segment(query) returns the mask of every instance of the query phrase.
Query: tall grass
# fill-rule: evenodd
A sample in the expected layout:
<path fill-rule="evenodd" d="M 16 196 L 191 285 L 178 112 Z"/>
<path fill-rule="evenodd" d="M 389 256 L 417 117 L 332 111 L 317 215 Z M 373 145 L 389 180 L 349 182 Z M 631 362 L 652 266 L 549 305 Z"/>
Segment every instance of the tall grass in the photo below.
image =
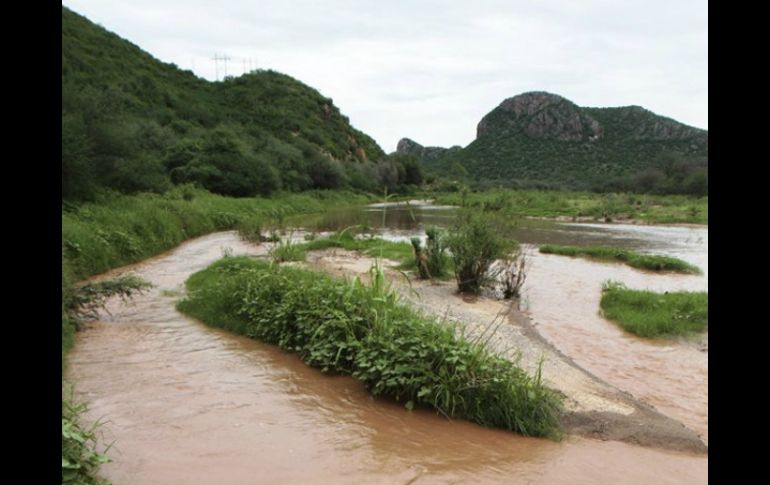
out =
<path fill-rule="evenodd" d="M 320 273 L 268 264 L 243 257 L 225 258 L 187 280 L 188 297 L 177 305 L 180 310 L 213 325 L 297 352 L 306 363 L 327 372 L 351 375 L 362 381 L 372 393 L 398 400 L 410 409 L 416 406 L 430 406 L 448 417 L 463 417 L 483 425 L 515 431 L 526 435 L 557 437 L 559 432 L 560 397 L 544 386 L 539 375 L 531 377 L 513 363 L 489 352 L 482 342 L 472 342 L 455 334 L 449 327 L 422 315 L 399 303 L 397 294 L 389 288 L 380 270 L 373 270 L 371 286 L 364 285 L 360 280 L 337 280 Z"/>
<path fill-rule="evenodd" d="M 241 229 L 241 234 L 257 238 L 265 224 L 282 218 L 287 214 L 320 212 L 331 207 L 360 205 L 371 201 L 372 197 L 343 192 L 313 192 L 298 194 L 285 194 L 270 198 L 246 198 L 238 199 L 219 196 L 200 190 L 185 188 L 185 192 L 173 190 L 164 195 L 144 194 L 131 196 L 105 192 L 95 202 L 63 207 L 62 218 L 62 243 L 63 259 L 67 260 L 74 278 L 81 279 L 126 264 L 133 263 L 168 250 L 188 239 L 219 230 Z"/>
<path fill-rule="evenodd" d="M 708 326 L 708 292 L 672 292 L 660 293 L 628 289 L 620 283 L 609 281 L 604 284 L 600 306 L 605 317 L 618 323 L 626 330 L 642 337 L 650 337 L 684 335 L 705 330 Z"/>
<path fill-rule="evenodd" d="M 553 245 L 544 245 L 540 247 L 540 252 L 546 254 L 555 254 L 576 257 L 586 257 L 599 260 L 614 261 L 622 262 L 633 267 L 655 271 L 664 271 L 691 274 L 702 274 L 701 270 L 697 267 L 677 258 L 665 256 L 643 254 L 624 249 L 598 246 L 575 246 Z"/>

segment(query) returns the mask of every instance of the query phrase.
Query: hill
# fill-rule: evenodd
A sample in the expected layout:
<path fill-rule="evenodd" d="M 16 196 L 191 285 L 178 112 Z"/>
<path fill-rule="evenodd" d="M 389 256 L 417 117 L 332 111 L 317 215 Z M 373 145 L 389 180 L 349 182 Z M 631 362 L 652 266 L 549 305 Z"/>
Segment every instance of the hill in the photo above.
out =
<path fill-rule="evenodd" d="M 678 192 L 707 193 L 708 147 L 708 132 L 658 115 L 638 106 L 611 108 L 584 108 L 558 95 L 545 92 L 528 92 L 507 99 L 480 120 L 476 139 L 465 148 L 457 149 L 425 148 L 408 139 L 402 139 L 396 152 L 417 155 L 427 168 L 440 172 L 467 176 L 480 185 L 581 189 L 593 188 L 651 190 Z"/>
<path fill-rule="evenodd" d="M 171 64 L 160 62 L 136 46 L 62 6 L 62 198 L 88 198 L 96 188 L 103 186 L 126 192 L 161 191 L 176 183 L 195 183 L 215 192 L 236 196 L 266 194 L 279 189 L 296 191 L 314 188 L 348 187 L 374 190 L 383 180 L 397 184 L 399 170 L 372 138 L 352 127 L 333 101 L 312 88 L 286 75 L 268 70 L 260 70 L 219 82 L 209 82 Z"/>

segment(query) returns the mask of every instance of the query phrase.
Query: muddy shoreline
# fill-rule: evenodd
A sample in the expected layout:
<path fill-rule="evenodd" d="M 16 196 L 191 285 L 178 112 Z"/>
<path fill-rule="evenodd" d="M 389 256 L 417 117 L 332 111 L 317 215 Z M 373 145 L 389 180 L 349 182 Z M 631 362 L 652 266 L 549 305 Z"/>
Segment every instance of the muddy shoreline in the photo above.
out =
<path fill-rule="evenodd" d="M 536 371 L 540 358 L 544 358 L 543 375 L 548 384 L 565 396 L 566 412 L 561 419 L 566 433 L 597 439 L 620 441 L 637 445 L 679 451 L 707 454 L 708 448 L 696 433 L 677 421 L 662 414 L 649 405 L 608 383 L 581 367 L 541 336 L 528 315 L 499 301 L 481 297 L 468 298 L 457 294 L 453 282 L 411 280 L 407 283 L 402 273 L 387 269 L 388 263 L 393 267 L 397 263 L 385 261 L 387 275 L 405 302 L 426 313 L 439 317 L 452 324 L 462 324 L 469 335 L 489 333 L 490 326 L 495 326 L 495 338 L 489 341 L 490 348 L 511 359 L 521 358 L 520 364 L 532 374 Z M 339 248 L 310 252 L 305 265 L 340 276 L 357 276 L 365 279 L 374 259 Z M 499 321 L 505 319 L 504 325 Z"/>

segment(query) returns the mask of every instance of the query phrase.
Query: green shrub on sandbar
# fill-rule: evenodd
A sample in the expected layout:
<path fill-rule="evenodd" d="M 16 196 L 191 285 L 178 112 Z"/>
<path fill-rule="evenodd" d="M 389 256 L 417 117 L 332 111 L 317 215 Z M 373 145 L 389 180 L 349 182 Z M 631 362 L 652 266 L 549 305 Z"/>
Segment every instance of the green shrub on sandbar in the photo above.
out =
<path fill-rule="evenodd" d="M 544 245 L 540 247 L 540 252 L 546 254 L 555 254 L 576 257 L 586 257 L 601 260 L 622 262 L 632 267 L 655 271 L 666 271 L 693 274 L 702 274 L 701 270 L 697 267 L 677 258 L 665 256 L 643 254 L 624 249 L 599 246 L 574 246 L 552 245 Z"/>
<path fill-rule="evenodd" d="M 213 325 L 297 352 L 306 363 L 327 372 L 351 375 L 361 380 L 372 393 L 401 401 L 410 409 L 416 406 L 430 406 L 449 417 L 462 417 L 486 426 L 506 429 L 532 436 L 558 437 L 561 401 L 557 394 L 543 385 L 539 373 L 532 378 L 512 362 L 489 353 L 482 342 L 473 342 L 455 335 L 452 329 L 399 303 L 396 293 L 387 286 L 381 271 L 374 269 L 371 286 L 364 285 L 358 280 L 339 280 L 320 273 L 266 263 L 243 257 L 228 257 L 191 276 L 186 285 L 190 295 L 177 306 L 180 310 Z"/>
<path fill-rule="evenodd" d="M 642 337 L 672 336 L 704 331 L 708 326 L 708 292 L 677 292 L 657 293 L 650 291 L 628 289 L 620 283 L 610 281 L 605 283 L 600 304 L 604 317 L 617 322 L 626 330 Z"/>

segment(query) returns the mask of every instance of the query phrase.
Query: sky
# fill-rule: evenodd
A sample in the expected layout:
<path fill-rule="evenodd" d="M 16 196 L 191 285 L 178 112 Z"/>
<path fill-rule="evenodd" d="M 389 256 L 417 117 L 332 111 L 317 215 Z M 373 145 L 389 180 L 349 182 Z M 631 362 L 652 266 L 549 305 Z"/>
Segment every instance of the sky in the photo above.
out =
<path fill-rule="evenodd" d="M 213 81 L 224 76 L 225 62 L 213 58 L 227 56 L 227 74 L 237 76 L 251 69 L 272 69 L 292 76 L 328 96 L 356 128 L 372 136 L 388 154 L 395 150 L 398 140 L 406 136 L 425 146 L 465 146 L 475 139 L 477 122 L 505 99 L 529 91 L 546 91 L 563 96 L 581 106 L 598 107 L 637 105 L 695 127 L 708 129 L 708 0 L 409 0 L 133 0 L 129 2 L 106 2 L 102 0 L 64 0 L 62 4 L 144 49 L 156 58 L 194 72 L 197 76 Z"/>

